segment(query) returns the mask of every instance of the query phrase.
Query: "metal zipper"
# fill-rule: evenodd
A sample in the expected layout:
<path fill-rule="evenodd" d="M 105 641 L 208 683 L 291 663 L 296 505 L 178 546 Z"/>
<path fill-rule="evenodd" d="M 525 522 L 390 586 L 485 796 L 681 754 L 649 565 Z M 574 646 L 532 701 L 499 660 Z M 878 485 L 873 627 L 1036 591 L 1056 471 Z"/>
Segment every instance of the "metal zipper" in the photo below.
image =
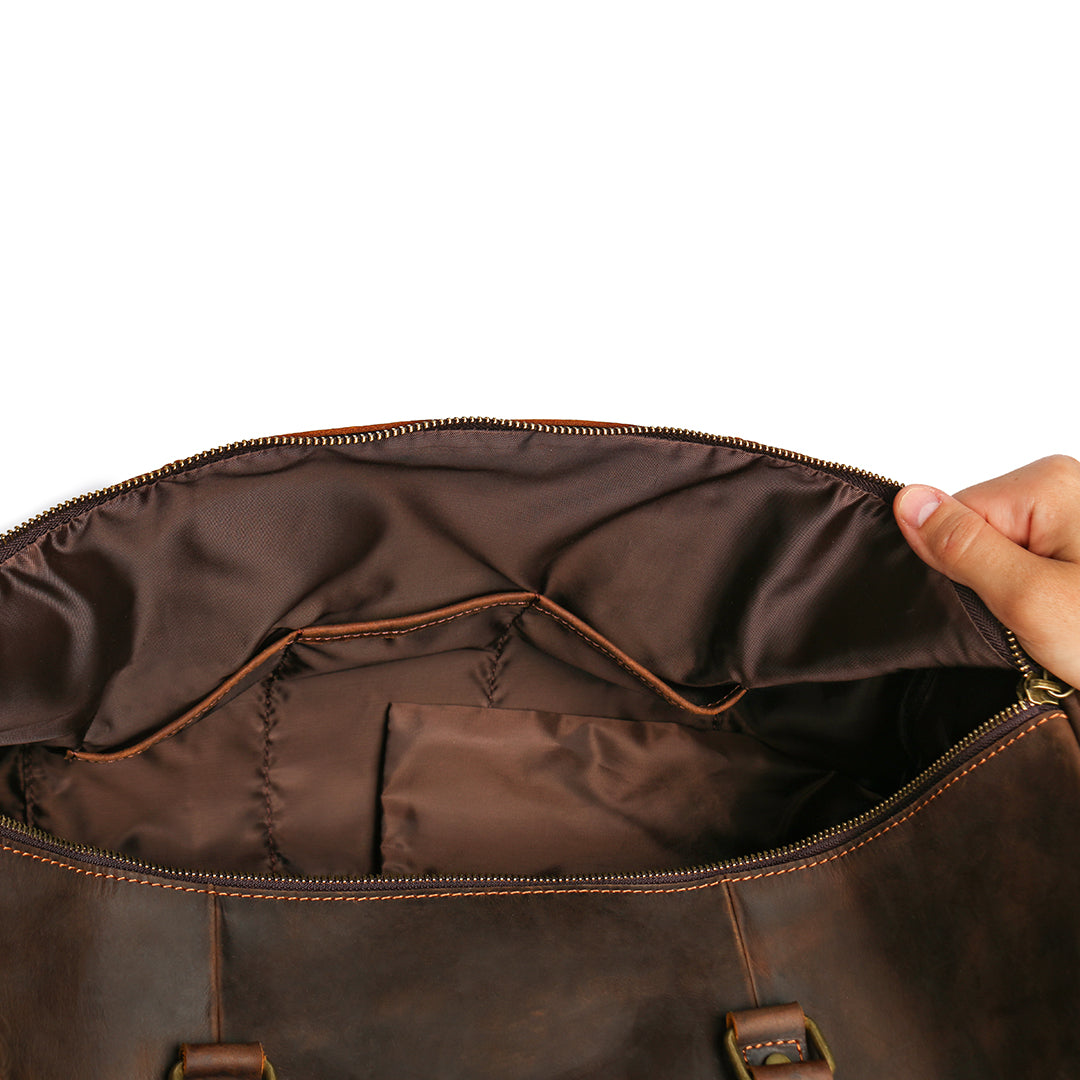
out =
<path fill-rule="evenodd" d="M 1055 687 L 1051 703 L 1026 697 L 995 714 L 959 741 L 903 787 L 862 814 L 791 844 L 707 865 L 678 870 L 617 875 L 573 875 L 560 877 L 522 876 L 458 876 L 330 878 L 320 877 L 273 877 L 200 872 L 159 866 L 103 849 L 61 839 L 0 813 L 0 835 L 17 842 L 28 842 L 51 853 L 103 868 L 225 888 L 251 888 L 281 892 L 387 892 L 504 887 L 525 889 L 551 887 L 639 887 L 683 884 L 718 875 L 751 871 L 823 853 L 904 809 L 937 780 L 1026 720 L 1057 710 L 1057 702 L 1073 690 L 1048 676 L 1038 681 Z"/>
<path fill-rule="evenodd" d="M 481 417 L 465 417 L 411 422 L 387 427 L 324 435 L 312 434 L 281 435 L 232 442 L 170 463 L 127 480 L 61 502 L 0 535 L 0 560 L 12 553 L 5 550 L 44 532 L 47 528 L 114 496 L 182 471 L 254 450 L 286 446 L 331 446 L 369 443 L 430 430 L 461 429 L 509 429 L 541 432 L 550 434 L 588 436 L 643 435 L 729 447 L 798 462 L 846 479 L 860 481 L 860 486 L 876 494 L 899 489 L 902 485 L 883 476 L 853 467 L 730 436 L 718 436 L 687 429 L 654 426 L 591 424 L 555 424 L 539 421 L 511 420 Z"/>
<path fill-rule="evenodd" d="M 1035 666 L 1020 645 L 1012 629 L 1005 628 L 1005 637 L 1007 645 L 1014 660 L 1026 679 L 1035 673 Z"/>
<path fill-rule="evenodd" d="M 375 891 L 483 887 L 493 885 L 519 887 L 676 884 L 722 873 L 748 870 L 809 855 L 895 812 L 963 754 L 998 736 L 1000 727 L 1047 710 L 1072 691 L 1043 672 L 1041 678 L 1011 631 L 1001 628 L 1009 655 L 1023 675 L 1019 700 L 979 726 L 897 792 L 858 817 L 789 845 L 692 869 L 632 874 L 558 877 L 502 876 L 457 876 L 404 878 L 370 877 L 344 879 L 267 877 L 193 872 L 146 863 L 109 851 L 66 841 L 0 813 L 0 836 L 27 841 L 50 852 L 100 866 L 141 874 L 228 887 L 251 887 L 285 891 Z M 385 427 L 335 433 L 283 435 L 234 442 L 178 460 L 128 480 L 60 503 L 0 535 L 0 561 L 54 526 L 114 496 L 179 472 L 257 449 L 284 446 L 326 446 L 368 443 L 429 430 L 469 429 L 486 430 L 510 429 L 579 436 L 640 435 L 729 447 L 800 463 L 854 483 L 865 491 L 884 497 L 899 490 L 902 485 L 879 474 L 736 437 L 714 435 L 682 428 L 594 423 L 568 424 L 476 417 L 419 421 Z"/>

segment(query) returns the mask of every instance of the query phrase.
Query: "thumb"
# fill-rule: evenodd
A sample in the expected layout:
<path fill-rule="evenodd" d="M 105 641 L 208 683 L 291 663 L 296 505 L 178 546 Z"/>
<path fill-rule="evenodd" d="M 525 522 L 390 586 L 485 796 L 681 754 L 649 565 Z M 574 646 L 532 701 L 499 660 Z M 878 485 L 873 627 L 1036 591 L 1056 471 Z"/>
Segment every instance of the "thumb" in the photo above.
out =
<path fill-rule="evenodd" d="M 917 485 L 902 488 L 894 503 L 894 512 L 898 523 L 909 544 L 924 562 L 953 580 L 974 590 L 997 617 L 1008 625 L 1017 599 L 1025 588 L 1034 569 L 1032 563 L 1041 561 L 1024 548 L 1014 543 L 992 526 L 980 515 L 956 499 L 935 488 Z"/>

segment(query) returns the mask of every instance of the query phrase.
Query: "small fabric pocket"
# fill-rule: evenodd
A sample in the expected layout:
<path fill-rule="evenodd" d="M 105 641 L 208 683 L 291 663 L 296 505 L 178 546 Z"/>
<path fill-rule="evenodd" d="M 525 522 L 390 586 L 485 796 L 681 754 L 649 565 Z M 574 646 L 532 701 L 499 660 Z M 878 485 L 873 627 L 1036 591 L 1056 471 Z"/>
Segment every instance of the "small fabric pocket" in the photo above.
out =
<path fill-rule="evenodd" d="M 782 826 L 779 809 L 822 781 L 822 773 L 784 758 L 750 738 L 730 732 L 704 732 L 673 724 L 527 710 L 394 702 L 390 705 L 382 796 L 381 873 L 393 876 L 440 875 L 549 875 L 622 873 L 697 865 L 730 855 L 734 838 L 740 847 L 768 842 Z M 776 799 L 781 788 L 788 799 Z"/>

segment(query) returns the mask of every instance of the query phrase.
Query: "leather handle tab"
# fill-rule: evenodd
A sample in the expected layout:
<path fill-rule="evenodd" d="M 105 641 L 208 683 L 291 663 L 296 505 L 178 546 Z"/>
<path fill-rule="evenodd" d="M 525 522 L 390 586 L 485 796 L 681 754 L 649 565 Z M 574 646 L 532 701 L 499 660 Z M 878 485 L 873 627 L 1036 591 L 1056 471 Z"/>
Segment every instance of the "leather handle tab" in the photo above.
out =
<path fill-rule="evenodd" d="M 180 1060 L 171 1073 L 170 1080 L 260 1080 L 274 1076 L 260 1043 L 228 1044 L 182 1044 L 180 1051 Z"/>
<path fill-rule="evenodd" d="M 725 1044 L 729 1058 L 739 1080 L 831 1080 L 835 1073 L 835 1063 L 830 1050 L 816 1024 L 807 1017 L 798 1002 L 727 1013 Z"/>

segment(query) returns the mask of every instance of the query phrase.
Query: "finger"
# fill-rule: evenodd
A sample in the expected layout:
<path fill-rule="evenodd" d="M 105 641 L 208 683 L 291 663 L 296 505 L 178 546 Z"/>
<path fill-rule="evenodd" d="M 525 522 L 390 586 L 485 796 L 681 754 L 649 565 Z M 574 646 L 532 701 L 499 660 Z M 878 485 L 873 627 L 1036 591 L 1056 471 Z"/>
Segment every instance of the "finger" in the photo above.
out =
<path fill-rule="evenodd" d="M 904 488 L 898 495 L 893 506 L 897 521 L 910 545 L 927 564 L 954 580 L 975 590 L 995 615 L 1007 625 L 1012 625 L 1024 597 L 1044 561 L 1001 533 L 976 512 L 958 500 L 935 488 L 915 485 Z"/>

